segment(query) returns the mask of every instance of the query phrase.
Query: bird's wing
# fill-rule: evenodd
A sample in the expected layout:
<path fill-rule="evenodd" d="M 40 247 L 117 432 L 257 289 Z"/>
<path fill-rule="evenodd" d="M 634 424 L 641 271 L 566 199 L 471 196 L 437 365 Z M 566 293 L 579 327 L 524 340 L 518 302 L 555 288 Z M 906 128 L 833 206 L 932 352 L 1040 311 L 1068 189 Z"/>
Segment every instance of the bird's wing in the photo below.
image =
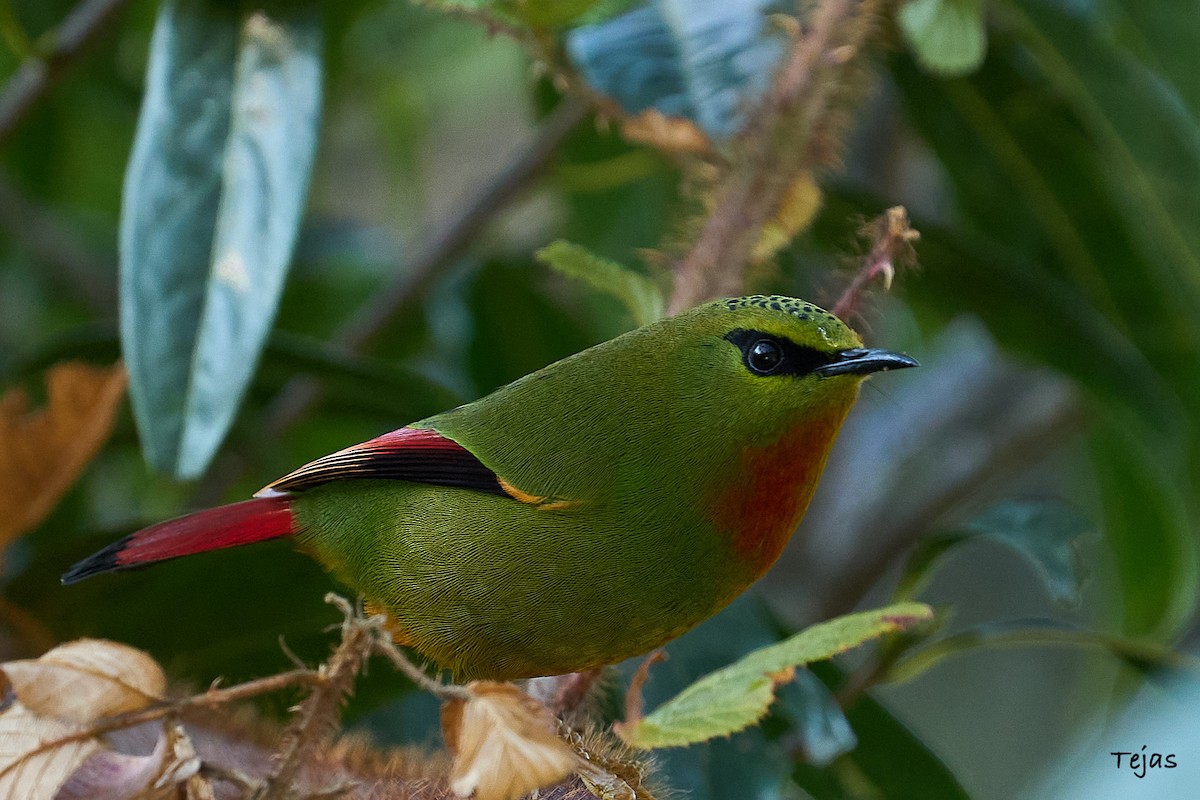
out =
<path fill-rule="evenodd" d="M 405 427 L 323 457 L 307 464 L 266 486 L 254 496 L 260 497 L 299 492 L 335 481 L 362 479 L 391 479 L 467 489 L 525 500 L 510 491 L 505 482 L 464 447 L 433 430 Z"/>

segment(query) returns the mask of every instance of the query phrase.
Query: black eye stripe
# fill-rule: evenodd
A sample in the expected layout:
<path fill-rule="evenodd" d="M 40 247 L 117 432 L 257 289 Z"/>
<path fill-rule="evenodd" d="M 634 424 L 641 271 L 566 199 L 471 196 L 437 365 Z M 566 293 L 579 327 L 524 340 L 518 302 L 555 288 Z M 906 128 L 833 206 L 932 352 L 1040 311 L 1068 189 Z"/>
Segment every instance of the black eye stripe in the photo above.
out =
<path fill-rule="evenodd" d="M 787 338 L 760 331 L 740 328 L 729 332 L 724 338 L 741 351 L 743 363 L 747 370 L 757 376 L 768 376 L 789 375 L 800 376 L 809 374 L 818 367 L 831 363 L 832 355 L 810 347 L 799 345 Z M 777 352 L 778 360 L 772 354 Z"/>

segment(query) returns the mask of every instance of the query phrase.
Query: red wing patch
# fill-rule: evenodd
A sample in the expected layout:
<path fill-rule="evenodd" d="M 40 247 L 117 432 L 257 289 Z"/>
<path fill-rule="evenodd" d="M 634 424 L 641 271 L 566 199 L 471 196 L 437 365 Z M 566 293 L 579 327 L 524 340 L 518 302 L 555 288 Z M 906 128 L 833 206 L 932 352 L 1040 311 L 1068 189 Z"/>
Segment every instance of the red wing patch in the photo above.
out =
<path fill-rule="evenodd" d="M 464 447 L 432 430 L 405 427 L 315 460 L 270 484 L 254 496 L 259 497 L 298 492 L 335 481 L 366 479 L 390 479 L 467 489 L 504 496 L 511 496 L 503 487 L 499 478 Z"/>

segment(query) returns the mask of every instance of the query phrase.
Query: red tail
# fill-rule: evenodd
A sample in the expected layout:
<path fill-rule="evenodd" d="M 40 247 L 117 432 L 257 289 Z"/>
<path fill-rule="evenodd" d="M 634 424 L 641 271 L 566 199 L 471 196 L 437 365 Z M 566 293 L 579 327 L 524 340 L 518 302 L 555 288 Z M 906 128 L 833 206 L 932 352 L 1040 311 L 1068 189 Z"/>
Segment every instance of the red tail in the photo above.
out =
<path fill-rule="evenodd" d="M 64 586 L 94 575 L 128 569 L 186 555 L 245 544 L 288 535 L 293 531 L 294 520 L 288 497 L 266 497 L 218 507 L 160 523 L 131 534 L 76 564 L 61 579 Z"/>

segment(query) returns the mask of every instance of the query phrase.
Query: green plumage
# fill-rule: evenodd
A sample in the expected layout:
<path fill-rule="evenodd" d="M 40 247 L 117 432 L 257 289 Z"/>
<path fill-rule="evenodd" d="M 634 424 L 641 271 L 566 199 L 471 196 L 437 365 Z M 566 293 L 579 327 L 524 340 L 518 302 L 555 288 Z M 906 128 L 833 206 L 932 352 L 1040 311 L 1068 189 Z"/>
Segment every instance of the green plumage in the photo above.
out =
<path fill-rule="evenodd" d="M 808 506 L 830 447 L 866 374 L 916 364 L 904 355 L 861 348 L 859 337 L 829 313 L 793 298 L 755 296 L 714 302 L 626 334 L 531 374 L 482 399 L 319 459 L 276 481 L 250 500 L 159 523 L 118 541 L 78 563 L 62 577 L 65 583 L 195 553 L 288 535 L 390 618 L 396 637 L 461 676 L 504 679 L 571 672 L 613 663 L 659 646 L 707 618 L 739 594 L 774 562 Z"/>
<path fill-rule="evenodd" d="M 717 526 L 714 507 L 731 487 L 755 478 L 739 471 L 739 457 L 746 448 L 767 448 L 805 416 L 834 420 L 823 443 L 806 457 L 822 463 L 836 428 L 856 396 L 860 377 L 756 376 L 745 368 L 742 352 L 724 337 L 733 329 L 755 329 L 827 353 L 860 346 L 858 337 L 832 316 L 799 301 L 765 298 L 761 304 L 718 301 L 632 332 L 547 367 L 470 404 L 416 423 L 453 439 L 521 493 L 547 498 L 541 505 L 473 491 L 391 481 L 344 481 L 303 492 L 294 503 L 303 545 L 351 586 L 388 611 L 410 643 L 439 663 L 463 675 L 509 678 L 574 671 L 613 662 L 647 651 L 684 632 L 725 605 L 757 577 L 761 566 L 738 558 L 732 541 L 738 532 Z"/>

